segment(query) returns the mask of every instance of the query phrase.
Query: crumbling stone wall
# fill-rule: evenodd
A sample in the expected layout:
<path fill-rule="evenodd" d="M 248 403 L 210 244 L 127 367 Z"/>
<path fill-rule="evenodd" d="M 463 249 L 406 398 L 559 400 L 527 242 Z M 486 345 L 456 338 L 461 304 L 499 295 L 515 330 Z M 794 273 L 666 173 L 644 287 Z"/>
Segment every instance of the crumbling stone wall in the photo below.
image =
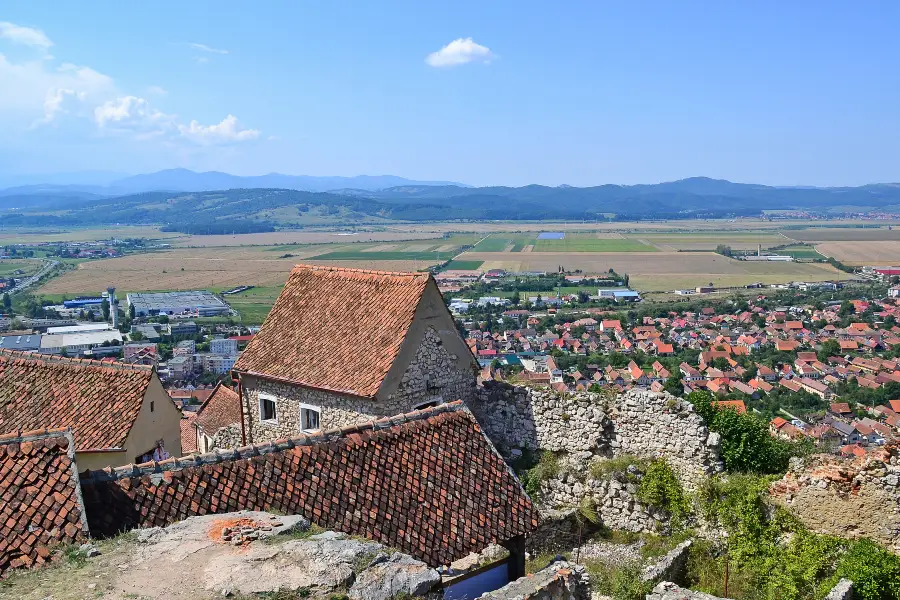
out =
<path fill-rule="evenodd" d="M 590 600 L 591 596 L 589 576 L 584 566 L 564 561 L 556 561 L 547 567 L 531 575 L 516 580 L 499 589 L 482 595 L 479 600 Z"/>
<path fill-rule="evenodd" d="M 301 430 L 301 405 L 318 406 L 320 413 L 320 427 L 324 430 L 352 425 L 411 411 L 423 404 L 433 402 L 437 404 L 458 400 L 471 401 L 475 391 L 475 378 L 472 371 L 458 367 L 458 356 L 448 352 L 439 335 L 433 328 L 428 327 L 396 390 L 385 399 L 362 398 L 244 375 L 242 379 L 242 401 L 244 405 L 245 425 L 248 443 L 271 441 L 297 435 Z M 263 422 L 260 417 L 260 394 L 275 400 L 277 420 Z"/>
<path fill-rule="evenodd" d="M 813 531 L 849 538 L 869 537 L 900 553 L 900 447 L 887 446 L 869 454 L 863 459 L 845 459 L 828 455 L 812 457 L 806 464 L 798 460 L 792 460 L 791 469 L 783 478 L 772 485 L 770 491 L 771 498 L 786 507 Z"/>
<path fill-rule="evenodd" d="M 524 449 L 574 453 L 584 457 L 633 455 L 642 458 L 665 457 L 687 489 L 695 489 L 704 476 L 722 471 L 722 466 L 718 456 L 718 436 L 710 433 L 702 419 L 694 410 L 692 405 L 669 394 L 636 389 L 617 396 L 589 393 L 560 393 L 547 389 L 512 386 L 504 383 L 488 382 L 478 392 L 469 406 L 488 436 L 505 456 L 514 457 Z"/>

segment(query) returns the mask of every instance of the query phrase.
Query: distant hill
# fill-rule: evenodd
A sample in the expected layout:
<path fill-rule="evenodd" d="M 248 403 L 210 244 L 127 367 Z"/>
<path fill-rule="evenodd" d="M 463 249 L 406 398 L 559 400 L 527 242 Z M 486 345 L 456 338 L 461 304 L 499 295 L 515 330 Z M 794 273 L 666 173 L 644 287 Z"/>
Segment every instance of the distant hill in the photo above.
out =
<path fill-rule="evenodd" d="M 179 169 L 116 180 L 108 190 L 161 186 L 173 189 L 100 196 L 92 186 L 28 186 L 0 194 L 0 226 L 65 226 L 115 223 L 162 224 L 179 231 L 205 232 L 269 230 L 277 226 L 300 226 L 314 224 L 446 220 L 581 220 L 586 221 L 656 219 L 717 218 L 760 214 L 764 210 L 801 210 L 825 214 L 857 210 L 867 211 L 900 206 L 900 184 L 878 184 L 840 188 L 771 187 L 698 177 L 673 182 L 634 186 L 606 185 L 584 188 L 564 186 L 485 187 L 475 188 L 440 182 L 414 182 L 395 177 L 312 178 L 280 175 L 238 177 L 224 173 L 195 173 Z M 343 184 L 327 192 L 285 188 L 286 183 L 297 185 L 314 180 L 317 185 Z M 207 186 L 221 188 L 217 190 L 176 189 Z M 402 185 L 377 187 L 401 179 Z M 266 183 L 274 187 L 242 187 Z"/>

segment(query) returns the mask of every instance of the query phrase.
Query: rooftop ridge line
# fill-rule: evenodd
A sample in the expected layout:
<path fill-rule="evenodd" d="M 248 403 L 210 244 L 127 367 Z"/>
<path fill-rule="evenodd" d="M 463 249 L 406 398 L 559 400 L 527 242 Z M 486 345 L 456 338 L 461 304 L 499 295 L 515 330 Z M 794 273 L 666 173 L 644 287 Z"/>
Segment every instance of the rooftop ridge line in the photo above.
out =
<path fill-rule="evenodd" d="M 379 270 L 344 267 L 337 267 L 329 265 L 316 265 L 301 263 L 297 263 L 292 270 L 292 273 L 303 270 L 307 270 L 337 272 L 389 276 L 397 276 L 406 277 L 412 279 L 416 278 L 429 277 L 431 273 L 423 272 L 383 271 Z"/>
<path fill-rule="evenodd" d="M 187 468 L 266 455 L 299 447 L 311 446 L 347 438 L 352 434 L 368 431 L 376 432 L 397 427 L 406 423 L 423 421 L 442 414 L 469 411 L 461 399 L 445 404 L 371 421 L 289 438 L 284 438 L 231 449 L 216 449 L 208 453 L 197 453 L 178 458 L 172 457 L 164 460 L 137 464 L 131 464 L 115 468 L 107 467 L 101 470 L 85 470 L 80 476 L 83 483 L 110 481 L 176 471 Z"/>
<path fill-rule="evenodd" d="M 50 438 L 67 437 L 74 448 L 74 441 L 72 437 L 72 430 L 70 426 L 63 428 L 47 428 L 23 431 L 20 429 L 14 432 L 10 432 L 5 434 L 0 434 L 0 444 L 4 444 Z"/>
<path fill-rule="evenodd" d="M 100 360 L 75 357 L 68 357 L 52 354 L 44 354 L 8 349 L 0 349 L 0 357 L 7 356 L 11 359 L 26 360 L 51 364 L 70 364 L 80 366 L 95 366 L 118 370 L 133 371 L 152 371 L 154 367 L 147 365 L 141 365 L 121 363 L 114 363 L 104 362 Z"/>

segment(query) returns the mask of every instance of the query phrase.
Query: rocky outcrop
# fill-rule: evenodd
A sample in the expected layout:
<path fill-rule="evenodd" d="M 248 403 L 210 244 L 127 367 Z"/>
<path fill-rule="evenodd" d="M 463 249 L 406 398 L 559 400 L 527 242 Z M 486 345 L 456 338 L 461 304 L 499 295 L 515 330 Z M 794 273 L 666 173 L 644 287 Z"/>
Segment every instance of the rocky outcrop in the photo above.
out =
<path fill-rule="evenodd" d="M 825 598 L 825 600 L 853 600 L 853 582 L 847 579 L 841 579 L 829 593 Z"/>
<path fill-rule="evenodd" d="M 535 573 L 516 580 L 499 589 L 480 596 L 480 600 L 590 600 L 590 586 L 589 577 L 584 566 L 560 560 L 552 563 L 547 567 Z"/>
<path fill-rule="evenodd" d="M 868 454 L 865 458 L 852 460 L 826 455 L 812 457 L 804 463 L 794 459 L 788 473 L 770 487 L 770 498 L 786 507 L 813 531 L 849 538 L 869 537 L 896 551 L 900 551 L 900 450 L 895 446 L 888 446 Z"/>
<path fill-rule="evenodd" d="M 328 596 L 332 593 L 345 592 L 355 600 L 387 600 L 391 598 L 424 596 L 440 579 L 439 573 L 421 562 L 371 541 L 351 538 L 343 533 L 326 532 L 315 535 L 303 534 L 311 526 L 305 518 L 294 516 L 276 516 L 266 512 L 244 512 L 193 517 L 167 527 L 146 529 L 137 531 L 138 544 L 128 570 L 122 573 L 116 587 L 130 593 L 150 598 L 183 598 L 170 590 L 185 591 L 184 598 L 205 597 L 209 595 L 236 596 L 240 597 L 284 591 L 306 590 L 310 597 Z M 163 571 L 170 574 L 163 579 L 156 575 Z"/>

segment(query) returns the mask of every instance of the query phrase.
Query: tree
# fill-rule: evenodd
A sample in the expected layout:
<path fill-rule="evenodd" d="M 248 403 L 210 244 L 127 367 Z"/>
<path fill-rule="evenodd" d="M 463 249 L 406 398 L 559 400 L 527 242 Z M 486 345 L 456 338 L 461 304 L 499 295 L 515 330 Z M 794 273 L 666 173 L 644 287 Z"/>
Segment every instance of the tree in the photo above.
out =
<path fill-rule="evenodd" d="M 746 383 L 750 381 L 756 377 L 758 373 L 758 369 L 756 363 L 751 363 L 746 369 L 741 377 L 742 381 Z"/>
<path fill-rule="evenodd" d="M 103 299 L 101 303 L 101 310 L 103 317 L 103 321 L 108 321 L 110 317 L 110 304 L 108 299 Z"/>
<path fill-rule="evenodd" d="M 11 298 L 9 294 L 4 292 L 3 297 L 3 306 L 5 311 L 8 312 L 11 310 L 12 304 Z"/>
<path fill-rule="evenodd" d="M 664 390 L 672 395 L 679 396 L 683 395 L 684 391 L 682 380 L 682 376 L 679 370 L 677 371 L 667 379 L 664 385 Z"/>
<path fill-rule="evenodd" d="M 829 339 L 822 343 L 821 347 L 818 353 L 819 361 L 826 362 L 829 356 L 839 356 L 841 352 L 841 348 L 839 342 L 834 339 Z"/>
<path fill-rule="evenodd" d="M 129 304 L 129 318 L 134 321 L 135 315 L 135 309 L 133 304 Z"/>
<path fill-rule="evenodd" d="M 849 300 L 845 300 L 841 303 L 839 311 L 839 315 L 843 317 L 848 316 L 854 314 L 855 310 L 853 304 Z"/>
<path fill-rule="evenodd" d="M 718 357 L 713 360 L 712 365 L 715 368 L 723 371 L 730 369 L 730 364 L 726 358 L 722 357 Z"/>

